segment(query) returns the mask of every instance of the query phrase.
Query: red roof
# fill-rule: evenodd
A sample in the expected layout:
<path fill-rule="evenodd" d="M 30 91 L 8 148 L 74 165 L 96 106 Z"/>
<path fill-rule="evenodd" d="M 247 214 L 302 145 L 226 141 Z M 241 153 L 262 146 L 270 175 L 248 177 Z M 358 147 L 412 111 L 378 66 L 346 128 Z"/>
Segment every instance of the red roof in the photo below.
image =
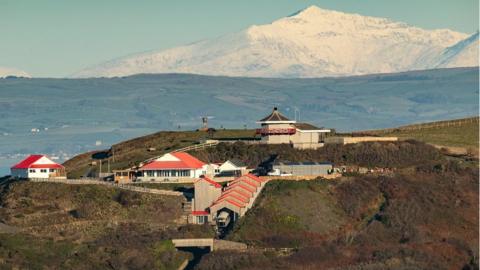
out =
<path fill-rule="evenodd" d="M 250 192 L 251 193 L 255 192 L 255 189 L 253 189 L 247 185 L 246 185 L 242 182 L 239 182 L 235 183 L 227 187 L 226 190 L 228 190 L 238 187 Z"/>
<path fill-rule="evenodd" d="M 63 166 L 59 164 L 54 163 L 52 164 L 33 164 L 43 157 L 45 156 L 43 155 L 31 155 L 26 158 L 12 167 L 10 168 L 15 169 L 19 169 L 38 168 L 63 168 Z"/>
<path fill-rule="evenodd" d="M 252 194 L 249 194 L 239 189 L 231 189 L 224 192 L 223 192 L 221 196 L 227 195 L 228 194 L 235 193 L 239 196 L 241 196 L 247 199 L 252 196 L 250 195 Z"/>
<path fill-rule="evenodd" d="M 244 175 L 248 177 L 249 177 L 249 178 L 254 180 L 258 182 L 262 182 L 266 181 L 254 175 L 249 173 L 249 174 Z"/>
<path fill-rule="evenodd" d="M 208 215 L 210 214 L 206 211 L 192 211 L 192 215 L 199 216 Z"/>
<path fill-rule="evenodd" d="M 232 185 L 238 183 L 244 183 L 248 184 L 256 189 L 260 184 L 261 183 L 256 182 L 251 179 L 244 178 L 242 179 L 237 179 L 233 181 L 232 181 L 230 185 Z"/>
<path fill-rule="evenodd" d="M 63 166 L 59 164 L 55 164 L 57 163 L 53 164 L 34 164 L 29 167 L 30 168 L 41 168 L 56 169 L 63 168 Z"/>
<path fill-rule="evenodd" d="M 218 188 L 222 188 L 222 185 L 221 185 L 213 180 L 205 176 L 201 176 L 200 179 L 201 181 L 202 179 L 208 182 L 214 186 L 214 187 Z"/>
<path fill-rule="evenodd" d="M 218 199 L 221 200 L 225 198 L 231 198 L 235 199 L 244 203 L 248 203 L 249 201 L 249 199 L 245 197 L 235 194 L 231 193 L 230 193 L 226 194 L 224 194 Z"/>
<path fill-rule="evenodd" d="M 238 207 L 242 208 L 245 206 L 240 204 L 239 203 L 234 201 L 230 199 L 222 199 L 217 201 L 211 206 L 216 205 L 220 203 L 226 201 L 224 202 L 230 203 Z"/>
<path fill-rule="evenodd" d="M 172 169 L 199 169 L 203 167 L 205 163 L 201 161 L 187 153 L 181 152 L 169 153 L 180 160 L 178 161 L 154 161 L 147 164 L 141 167 L 140 170 L 151 170 Z"/>

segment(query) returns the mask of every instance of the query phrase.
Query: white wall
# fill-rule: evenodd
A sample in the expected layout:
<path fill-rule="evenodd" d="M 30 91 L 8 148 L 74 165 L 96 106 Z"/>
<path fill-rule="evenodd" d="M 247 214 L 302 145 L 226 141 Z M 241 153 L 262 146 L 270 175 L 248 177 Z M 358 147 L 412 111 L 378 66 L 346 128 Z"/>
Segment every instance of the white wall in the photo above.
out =
<path fill-rule="evenodd" d="M 43 169 L 37 168 L 35 169 L 28 169 L 28 178 L 49 178 L 49 169 Z M 41 170 L 45 170 L 47 172 L 41 172 Z M 34 172 L 30 172 L 33 171 L 34 170 Z"/>

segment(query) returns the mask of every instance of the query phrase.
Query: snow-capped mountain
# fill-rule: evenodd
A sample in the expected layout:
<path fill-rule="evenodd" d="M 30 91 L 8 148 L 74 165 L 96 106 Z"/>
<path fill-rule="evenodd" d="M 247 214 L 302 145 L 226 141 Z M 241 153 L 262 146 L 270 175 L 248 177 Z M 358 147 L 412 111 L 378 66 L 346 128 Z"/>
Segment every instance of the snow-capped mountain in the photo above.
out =
<path fill-rule="evenodd" d="M 432 64 L 432 66 L 437 67 L 443 68 L 458 67 L 464 67 L 479 66 L 479 48 L 480 44 L 479 39 L 479 32 L 476 33 L 464 40 L 448 48 L 446 48 Z"/>
<path fill-rule="evenodd" d="M 27 72 L 20 70 L 12 68 L 2 67 L 0 67 L 0 78 L 5 78 L 11 76 L 19 77 L 23 77 L 30 78 L 31 77 Z"/>
<path fill-rule="evenodd" d="M 478 65 L 478 57 L 471 62 L 471 53 L 462 52 L 470 47 L 461 46 L 463 40 L 468 40 L 468 35 L 446 29 L 434 30 L 427 30 L 382 18 L 371 17 L 322 9 L 312 6 L 289 16 L 275 21 L 269 24 L 259 26 L 255 25 L 239 32 L 171 49 L 138 54 L 110 61 L 78 72 L 73 77 L 105 77 L 124 76 L 141 73 L 192 73 L 196 74 L 259 77 L 311 77 L 357 75 L 376 73 L 386 73 L 440 67 L 453 67 L 460 66 L 467 62 Z M 451 54 L 455 56 L 442 60 L 442 56 Z M 447 52 L 450 49 L 454 53 Z"/>

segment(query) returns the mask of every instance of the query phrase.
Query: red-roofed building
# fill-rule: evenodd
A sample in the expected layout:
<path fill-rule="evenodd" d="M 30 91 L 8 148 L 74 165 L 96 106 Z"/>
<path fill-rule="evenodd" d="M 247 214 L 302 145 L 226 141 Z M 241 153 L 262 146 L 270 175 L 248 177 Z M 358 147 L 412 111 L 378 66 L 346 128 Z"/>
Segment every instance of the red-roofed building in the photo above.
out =
<path fill-rule="evenodd" d="M 207 210 L 209 206 L 221 196 L 222 192 L 222 186 L 218 183 L 211 179 L 205 176 L 201 176 L 198 180 L 194 182 L 194 187 L 195 195 L 192 201 L 192 207 L 193 223 L 198 224 L 202 224 L 208 222 L 210 214 Z"/>
<path fill-rule="evenodd" d="M 201 161 L 187 153 L 181 152 L 175 152 L 171 153 L 168 153 L 146 164 L 139 168 L 140 174 L 136 179 L 140 181 L 177 181 L 182 178 L 198 178 L 202 175 L 206 174 L 209 165 Z"/>
<path fill-rule="evenodd" d="M 265 185 L 266 181 L 250 174 L 246 174 L 233 180 L 224 188 L 214 180 L 207 177 L 202 177 L 194 183 L 195 194 L 192 203 L 192 222 L 196 224 L 203 224 L 208 222 L 215 223 L 220 227 L 224 226 L 228 226 L 228 221 L 232 220 L 234 221 L 245 214 L 251 207 Z"/>
<path fill-rule="evenodd" d="M 65 168 L 61 165 L 56 163 L 44 155 L 30 155 L 28 157 L 11 167 L 11 175 L 12 177 L 29 179 L 27 178 L 48 178 L 65 179 L 66 177 Z"/>

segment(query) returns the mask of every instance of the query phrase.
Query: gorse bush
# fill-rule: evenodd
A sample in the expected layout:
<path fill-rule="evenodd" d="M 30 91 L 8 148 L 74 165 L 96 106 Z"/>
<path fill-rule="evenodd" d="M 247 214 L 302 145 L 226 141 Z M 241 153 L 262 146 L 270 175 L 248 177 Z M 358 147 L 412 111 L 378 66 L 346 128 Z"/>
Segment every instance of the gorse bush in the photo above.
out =
<path fill-rule="evenodd" d="M 192 152 L 196 157 L 207 162 L 220 162 L 226 160 L 235 158 L 243 161 L 250 167 L 255 167 L 267 160 L 273 155 L 277 155 L 279 161 L 302 161 L 331 162 L 337 165 L 353 165 L 371 167 L 380 167 L 399 168 L 413 166 L 424 163 L 435 161 L 441 161 L 443 158 L 441 152 L 434 147 L 418 141 L 408 140 L 409 141 L 389 142 L 372 142 L 344 145 L 339 145 L 329 144 L 317 150 L 305 150 L 295 149 L 289 145 L 252 145 L 239 142 L 232 144 L 221 143 L 214 147 Z"/>

